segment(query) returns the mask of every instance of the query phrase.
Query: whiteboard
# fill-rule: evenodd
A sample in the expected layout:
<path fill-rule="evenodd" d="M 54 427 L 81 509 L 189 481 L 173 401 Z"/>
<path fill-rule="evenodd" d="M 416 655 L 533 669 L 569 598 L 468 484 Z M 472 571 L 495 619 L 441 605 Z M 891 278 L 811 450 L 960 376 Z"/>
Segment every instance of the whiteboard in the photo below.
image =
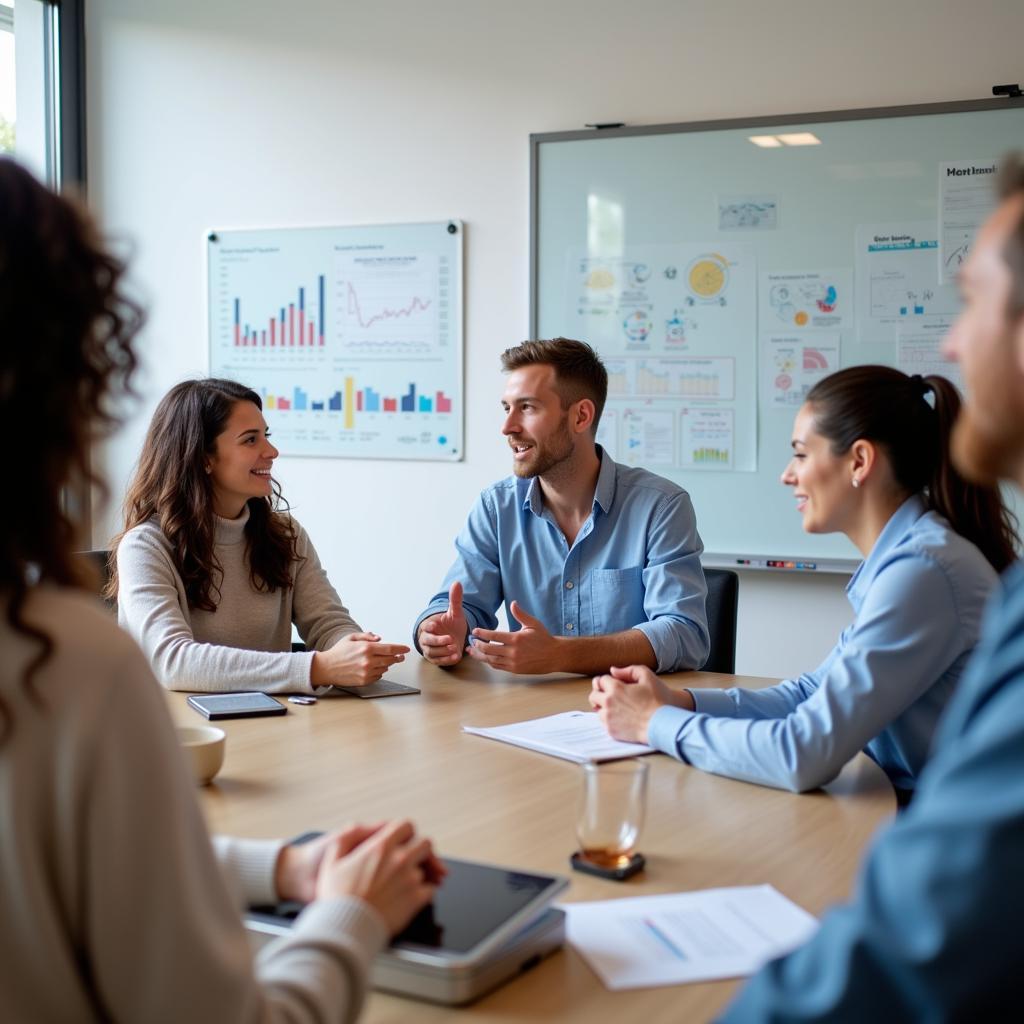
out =
<path fill-rule="evenodd" d="M 212 230 L 206 235 L 211 375 L 236 379 L 260 393 L 275 445 L 286 455 L 342 457 L 459 460 L 463 452 L 462 224 L 454 220 L 435 223 L 249 230 Z"/>
<path fill-rule="evenodd" d="M 597 347 L 610 371 L 609 398 L 598 438 L 617 460 L 644 466 L 685 486 L 692 497 L 709 564 L 847 571 L 860 557 L 845 536 L 804 534 L 791 492 L 778 481 L 789 456 L 793 418 L 809 385 L 830 371 L 857 363 L 883 363 L 926 374 L 940 368 L 956 381 L 959 369 L 943 362 L 939 350 L 943 330 L 959 308 L 954 273 L 992 199 L 992 171 L 1001 153 L 1024 145 L 1024 101 L 988 101 L 727 121 L 531 135 L 531 326 L 534 337 L 576 336 Z M 774 139 L 770 147 L 756 145 L 750 137 Z"/>

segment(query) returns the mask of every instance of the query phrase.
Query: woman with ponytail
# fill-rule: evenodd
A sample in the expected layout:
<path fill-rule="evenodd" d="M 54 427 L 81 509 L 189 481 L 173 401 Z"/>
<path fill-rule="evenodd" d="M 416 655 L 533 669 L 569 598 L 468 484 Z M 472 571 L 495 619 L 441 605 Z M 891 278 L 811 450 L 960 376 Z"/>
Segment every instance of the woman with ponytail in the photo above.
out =
<path fill-rule="evenodd" d="M 935 728 L 979 636 L 983 608 L 1000 572 L 1015 558 L 1016 526 L 997 489 L 968 484 L 950 462 L 950 433 L 961 403 L 955 389 L 946 378 L 910 376 L 885 366 L 855 366 L 826 377 L 811 390 L 795 421 L 791 459 L 781 481 L 792 488 L 806 532 L 843 532 L 865 557 L 846 589 L 856 616 L 825 661 L 814 671 L 764 690 L 670 689 L 645 667 L 631 666 L 594 679 L 591 700 L 611 734 L 618 739 L 647 742 L 685 762 L 714 773 L 800 792 L 826 784 L 862 748 L 884 769 L 903 800 L 908 799 L 926 759 Z"/>

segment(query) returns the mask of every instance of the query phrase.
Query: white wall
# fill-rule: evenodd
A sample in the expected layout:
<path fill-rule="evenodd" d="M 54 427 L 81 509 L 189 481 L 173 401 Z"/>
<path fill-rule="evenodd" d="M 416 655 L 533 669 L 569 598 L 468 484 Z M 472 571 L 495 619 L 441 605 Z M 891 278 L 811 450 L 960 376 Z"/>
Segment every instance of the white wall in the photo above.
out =
<path fill-rule="evenodd" d="M 460 218 L 466 222 L 466 460 L 458 465 L 281 459 L 278 475 L 344 598 L 364 625 L 401 640 L 449 564 L 452 539 L 478 489 L 509 471 L 507 451 L 499 435 L 500 351 L 528 335 L 528 135 L 602 121 L 642 124 L 986 97 L 993 83 L 1020 80 L 1024 6 L 1019 0 L 775 0 L 684 0 L 516 0 L 363 0 L 359 2 L 239 0 L 89 0 L 87 12 L 90 192 L 106 226 L 134 244 L 136 277 L 153 313 L 143 341 L 146 370 L 134 419 L 104 456 L 115 499 L 121 493 L 154 403 L 174 380 L 207 371 L 201 238 L 207 226 L 338 224 Z M 742 579 L 738 671 L 783 676 L 816 665 L 850 615 L 839 578 L 802 579 L 747 572 Z M 101 545 L 115 528 L 115 506 L 99 517 L 95 542 Z"/>

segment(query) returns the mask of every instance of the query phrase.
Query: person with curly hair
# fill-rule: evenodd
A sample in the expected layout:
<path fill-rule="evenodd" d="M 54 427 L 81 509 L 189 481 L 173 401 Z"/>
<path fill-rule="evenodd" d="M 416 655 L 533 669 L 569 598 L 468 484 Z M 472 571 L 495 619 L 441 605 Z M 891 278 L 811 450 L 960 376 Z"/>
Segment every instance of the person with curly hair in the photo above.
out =
<path fill-rule="evenodd" d="M 0 535 L 0 869 L 0 989 L 5 1021 L 275 1022 L 352 1021 L 362 1006 L 371 959 L 430 899 L 444 872 L 431 847 L 406 821 L 349 827 L 303 845 L 221 838 L 211 845 L 160 689 L 143 654 L 83 586 L 72 547 L 76 526 L 62 506 L 62 489 L 73 476 L 90 481 L 87 454 L 91 442 L 117 425 L 113 409 L 137 364 L 131 343 L 142 322 L 142 312 L 122 291 L 123 265 L 104 248 L 89 217 L 73 203 L 49 192 L 11 159 L 0 158 L 0 427 L 19 441 L 6 456 L 19 484 Z M 235 900 L 251 903 L 293 899 L 309 903 L 289 935 L 254 961 Z"/>
<path fill-rule="evenodd" d="M 125 531 L 115 540 L 108 596 L 117 598 L 119 621 L 138 640 L 162 682 L 171 689 L 215 691 L 326 692 L 331 685 L 358 686 L 379 680 L 410 648 L 382 642 L 379 635 L 361 631 L 331 585 L 306 532 L 288 513 L 271 470 L 279 451 L 271 444 L 259 394 L 236 382 L 222 379 L 197 379 L 179 383 L 161 400 L 148 430 L 139 464 L 125 496 Z M 293 622 L 309 651 L 295 653 L 290 648 Z"/>

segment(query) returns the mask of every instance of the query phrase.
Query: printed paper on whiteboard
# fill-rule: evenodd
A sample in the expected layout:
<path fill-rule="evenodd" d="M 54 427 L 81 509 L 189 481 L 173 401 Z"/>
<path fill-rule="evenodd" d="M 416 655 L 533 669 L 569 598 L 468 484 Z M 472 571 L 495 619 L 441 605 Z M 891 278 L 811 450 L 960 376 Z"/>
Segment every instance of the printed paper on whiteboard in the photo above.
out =
<path fill-rule="evenodd" d="M 821 334 L 800 336 L 775 335 L 762 339 L 761 358 L 761 400 L 764 406 L 771 408 L 797 408 L 802 405 L 809 390 L 821 379 L 839 369 L 840 347 L 839 334 Z"/>
<path fill-rule="evenodd" d="M 783 272 L 771 271 L 761 273 L 759 311 L 760 329 L 762 333 L 852 329 L 854 321 L 853 276 L 851 268 Z"/>
<path fill-rule="evenodd" d="M 942 351 L 944 339 L 951 322 L 947 320 L 920 330 L 908 328 L 899 333 L 897 345 L 897 367 L 908 374 L 916 374 L 921 376 L 938 375 L 946 377 L 963 393 L 964 388 L 962 372 L 959 364 L 946 358 Z"/>
<path fill-rule="evenodd" d="M 940 283 L 947 284 L 953 283 L 960 268 L 966 260 L 975 236 L 980 226 L 997 205 L 994 182 L 999 164 L 993 160 L 941 162 L 939 166 L 940 219 L 941 223 Z"/>
<path fill-rule="evenodd" d="M 856 241 L 859 316 L 857 323 L 861 342 L 896 341 L 897 332 L 908 327 L 918 328 L 936 323 L 941 318 L 953 315 L 959 310 L 960 302 L 955 286 L 939 284 L 939 247 L 937 225 L 931 221 L 893 222 L 857 226 Z"/>

